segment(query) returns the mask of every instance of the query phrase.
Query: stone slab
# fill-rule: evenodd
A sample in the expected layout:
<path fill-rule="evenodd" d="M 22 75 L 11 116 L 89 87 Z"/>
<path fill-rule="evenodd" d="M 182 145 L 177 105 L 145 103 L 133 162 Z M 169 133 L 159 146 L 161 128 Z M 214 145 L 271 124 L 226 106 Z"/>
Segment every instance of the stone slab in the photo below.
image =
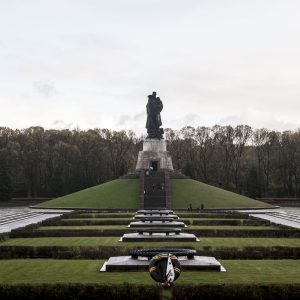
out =
<path fill-rule="evenodd" d="M 140 219 L 147 218 L 151 219 L 151 218 L 155 219 L 156 218 L 169 218 L 178 219 L 180 218 L 176 215 L 172 214 L 150 214 L 152 215 L 148 214 L 138 214 L 136 215 L 135 215 L 134 219 Z"/>
<path fill-rule="evenodd" d="M 126 272 L 127 271 L 148 271 L 149 262 L 151 262 L 146 258 L 133 259 L 131 256 L 120 256 L 116 257 L 110 257 L 108 261 L 101 267 L 100 271 L 118 271 L 118 272 L 122 271 Z M 226 271 L 224 267 L 213 257 L 200 256 L 196 256 L 195 255 L 193 259 L 189 259 L 185 256 L 178 258 L 180 262 L 182 270 L 199 271 Z"/>
<path fill-rule="evenodd" d="M 175 221 L 169 222 L 165 222 L 157 221 L 149 222 L 135 221 L 137 222 L 132 222 L 127 226 L 132 228 L 137 227 L 186 227 L 186 225 L 182 222 Z"/>
<path fill-rule="evenodd" d="M 173 214 L 173 210 L 168 210 L 164 209 L 160 210 L 155 209 L 153 210 L 140 210 L 135 213 L 138 214 Z"/>
<path fill-rule="evenodd" d="M 133 233 L 127 233 L 129 234 L 124 234 L 120 241 L 127 242 L 180 242 L 195 242 L 200 240 L 193 234 L 185 233 L 174 234 L 176 233 L 169 233 L 171 234 L 167 235 L 164 233 L 155 233 L 149 234 L 143 233 L 145 234 Z"/>

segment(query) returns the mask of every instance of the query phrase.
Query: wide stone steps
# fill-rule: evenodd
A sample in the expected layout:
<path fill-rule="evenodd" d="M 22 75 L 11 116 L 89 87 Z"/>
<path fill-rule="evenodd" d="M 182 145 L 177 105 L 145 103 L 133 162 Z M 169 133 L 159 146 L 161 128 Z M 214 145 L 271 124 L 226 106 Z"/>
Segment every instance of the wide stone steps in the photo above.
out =
<path fill-rule="evenodd" d="M 10 215 L 2 217 L 1 217 L 0 221 L 0 225 L 3 225 L 11 223 L 22 220 L 28 219 L 36 216 L 41 215 L 41 213 L 29 212 L 27 213 L 22 213 Z"/>
<path fill-rule="evenodd" d="M 273 212 L 275 213 L 268 213 L 268 215 L 278 218 L 286 220 L 295 222 L 300 223 L 300 216 L 298 215 L 289 214 L 277 212 Z"/>
<path fill-rule="evenodd" d="M 165 179 L 165 173 L 162 171 L 158 171 L 156 172 L 152 172 L 150 176 L 145 176 L 144 181 L 144 188 L 145 192 L 144 199 L 144 208 L 147 209 L 156 208 L 161 209 L 166 208 L 167 204 L 166 203 Z"/>

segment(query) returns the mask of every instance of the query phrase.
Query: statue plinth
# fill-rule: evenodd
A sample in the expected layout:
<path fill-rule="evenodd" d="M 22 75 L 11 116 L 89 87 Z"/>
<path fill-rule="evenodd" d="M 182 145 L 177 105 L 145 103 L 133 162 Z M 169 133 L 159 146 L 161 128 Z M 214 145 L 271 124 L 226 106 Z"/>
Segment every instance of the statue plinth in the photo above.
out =
<path fill-rule="evenodd" d="M 172 160 L 170 154 L 168 153 L 165 140 L 151 139 L 146 139 L 143 143 L 143 151 L 140 151 L 138 157 L 136 168 L 136 170 L 144 170 L 149 169 L 151 166 L 155 171 L 160 169 L 173 170 Z"/>
<path fill-rule="evenodd" d="M 166 146 L 166 142 L 165 140 L 149 139 L 145 139 L 143 143 L 143 151 L 148 151 L 161 152 L 165 152 L 167 151 Z"/>

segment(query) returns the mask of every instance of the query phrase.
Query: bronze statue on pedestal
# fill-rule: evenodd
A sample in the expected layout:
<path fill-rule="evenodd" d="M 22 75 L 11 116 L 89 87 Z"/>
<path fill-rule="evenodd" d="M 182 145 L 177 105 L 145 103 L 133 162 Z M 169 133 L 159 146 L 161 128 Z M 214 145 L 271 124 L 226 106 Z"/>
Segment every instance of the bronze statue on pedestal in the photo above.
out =
<path fill-rule="evenodd" d="M 163 139 L 163 136 L 164 130 L 160 127 L 162 124 L 160 113 L 161 112 L 163 108 L 163 104 L 159 97 L 156 97 L 156 92 L 153 92 L 152 95 L 148 95 L 148 102 L 146 107 L 147 109 L 147 120 L 146 124 L 147 132 L 148 134 L 147 139 Z"/>

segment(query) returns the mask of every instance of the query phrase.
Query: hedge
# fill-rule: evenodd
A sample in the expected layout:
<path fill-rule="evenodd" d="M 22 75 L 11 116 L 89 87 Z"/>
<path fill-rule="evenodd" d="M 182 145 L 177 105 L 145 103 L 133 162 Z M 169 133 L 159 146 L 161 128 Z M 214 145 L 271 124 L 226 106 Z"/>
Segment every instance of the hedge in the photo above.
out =
<path fill-rule="evenodd" d="M 255 300 L 259 299 L 274 300 L 296 300 L 300 299 L 300 284 L 294 284 L 293 285 L 287 284 L 279 284 L 261 285 L 222 284 L 218 285 L 175 285 L 173 289 L 173 300 L 222 300 L 226 299 L 235 300 Z"/>
<path fill-rule="evenodd" d="M 106 213 L 108 214 L 102 213 L 85 213 L 77 214 L 79 213 L 75 213 L 68 215 L 63 215 L 64 219 L 81 218 L 119 218 L 131 218 L 135 215 L 134 214 L 130 214 L 118 213 L 120 214 L 112 213 Z"/>
<path fill-rule="evenodd" d="M 97 300 L 111 299 L 118 300 L 148 300 L 159 299 L 159 289 L 153 288 L 153 286 L 133 285 L 126 284 L 114 285 L 99 285 L 95 284 L 91 285 L 75 284 L 43 284 L 41 285 L 0 285 L 0 290 L 1 300 L 21 300 L 25 299 L 36 300 L 62 300 L 60 299 L 69 300 L 88 300 L 86 299 Z"/>
<path fill-rule="evenodd" d="M 40 300 L 59 300 L 63 299 L 70 300 L 87 300 L 85 299 L 98 300 L 110 299 L 119 300 L 146 300 L 161 299 L 161 288 L 150 285 L 136 285 L 122 284 L 118 285 L 64 284 L 43 284 L 41 285 L 0 285 L 0 290 L 1 300 L 19 300 L 23 299 Z M 180 300 L 222 300 L 226 299 L 237 300 L 255 300 L 259 299 L 278 300 L 298 300 L 300 297 L 300 284 L 260 284 L 247 284 L 191 285 L 181 285 L 176 283 L 172 290 L 172 296 L 170 293 L 167 299 Z"/>
<path fill-rule="evenodd" d="M 213 256 L 219 259 L 300 259 L 300 247 L 289 247 L 275 246 L 273 247 L 245 247 L 241 249 L 236 248 L 232 247 L 233 248 L 225 247 L 218 247 L 214 249 L 211 247 L 206 247 L 202 250 L 197 250 L 197 255 L 204 256 Z"/>
<path fill-rule="evenodd" d="M 123 234 L 133 232 L 135 232 L 129 229 L 107 229 L 103 230 L 93 229 L 71 229 L 73 230 L 65 229 L 59 229 L 39 230 L 16 229 L 12 231 L 9 238 L 22 238 L 45 237 L 84 237 L 107 236 L 117 236 L 121 237 Z"/>
<path fill-rule="evenodd" d="M 106 259 L 112 256 L 128 255 L 130 249 L 119 245 L 121 246 L 40 246 L 36 247 L 32 246 L 0 246 L 0 259 L 34 258 L 72 259 Z M 204 256 L 213 256 L 219 259 L 300 259 L 300 247 L 246 247 L 242 249 L 225 247 L 221 247 L 213 248 L 208 246 L 203 248 L 203 250 L 197 250 L 197 255 Z M 140 249 L 144 246 L 134 246 L 133 244 L 132 248 Z"/>
<path fill-rule="evenodd" d="M 122 220 L 117 220 L 119 219 L 111 220 L 95 220 L 91 219 L 87 220 L 83 219 L 82 220 L 78 219 L 65 219 L 57 220 L 49 219 L 51 220 L 47 220 L 42 223 L 45 226 L 77 226 L 96 225 L 128 225 L 134 219 Z"/>
<path fill-rule="evenodd" d="M 0 259 L 6 259 L 29 258 L 41 258 L 64 259 L 106 259 L 112 256 L 127 255 L 129 250 L 127 248 L 116 246 L 96 246 L 92 247 L 86 246 L 40 246 L 36 247 L 26 246 L 0 246 Z"/>
<path fill-rule="evenodd" d="M 238 219 L 246 219 L 251 218 L 248 214 L 238 213 L 233 212 L 235 213 L 227 212 L 229 213 L 178 213 L 178 216 L 182 218 L 221 218 Z"/>
<path fill-rule="evenodd" d="M 196 236 L 200 238 L 203 237 L 245 237 L 243 238 L 250 237 L 268 237 L 273 238 L 290 237 L 297 238 L 295 237 L 300 237 L 300 230 L 287 229 L 283 229 L 279 230 L 277 229 L 249 230 L 245 230 L 241 229 L 241 230 L 232 229 L 226 230 L 228 229 L 191 229 L 187 228 L 183 230 L 188 233 L 192 233 L 196 235 Z"/>
<path fill-rule="evenodd" d="M 250 226 L 248 225 L 255 226 L 266 225 L 270 225 L 270 223 L 269 221 L 265 221 L 245 219 L 246 220 L 240 219 L 236 220 L 232 219 L 218 220 L 219 219 L 211 220 L 200 219 L 198 220 L 192 220 L 192 225 L 214 226 Z"/>
<path fill-rule="evenodd" d="M 136 231 L 135 229 L 91 229 L 60 229 L 38 230 L 32 230 L 25 228 L 13 230 L 10 234 L 10 238 L 21 238 L 44 237 L 78 237 L 109 236 L 117 236 L 121 237 L 124 233 L 132 233 Z M 294 229 L 283 229 L 279 230 L 275 229 L 253 230 L 219 229 L 195 229 L 183 228 L 183 232 L 195 234 L 198 238 L 205 237 L 268 237 L 272 238 L 291 237 L 293 238 L 300 237 L 300 230 Z"/>
<path fill-rule="evenodd" d="M 10 236 L 6 233 L 0 233 L 0 242 L 2 242 L 8 239 L 9 237 Z"/>

